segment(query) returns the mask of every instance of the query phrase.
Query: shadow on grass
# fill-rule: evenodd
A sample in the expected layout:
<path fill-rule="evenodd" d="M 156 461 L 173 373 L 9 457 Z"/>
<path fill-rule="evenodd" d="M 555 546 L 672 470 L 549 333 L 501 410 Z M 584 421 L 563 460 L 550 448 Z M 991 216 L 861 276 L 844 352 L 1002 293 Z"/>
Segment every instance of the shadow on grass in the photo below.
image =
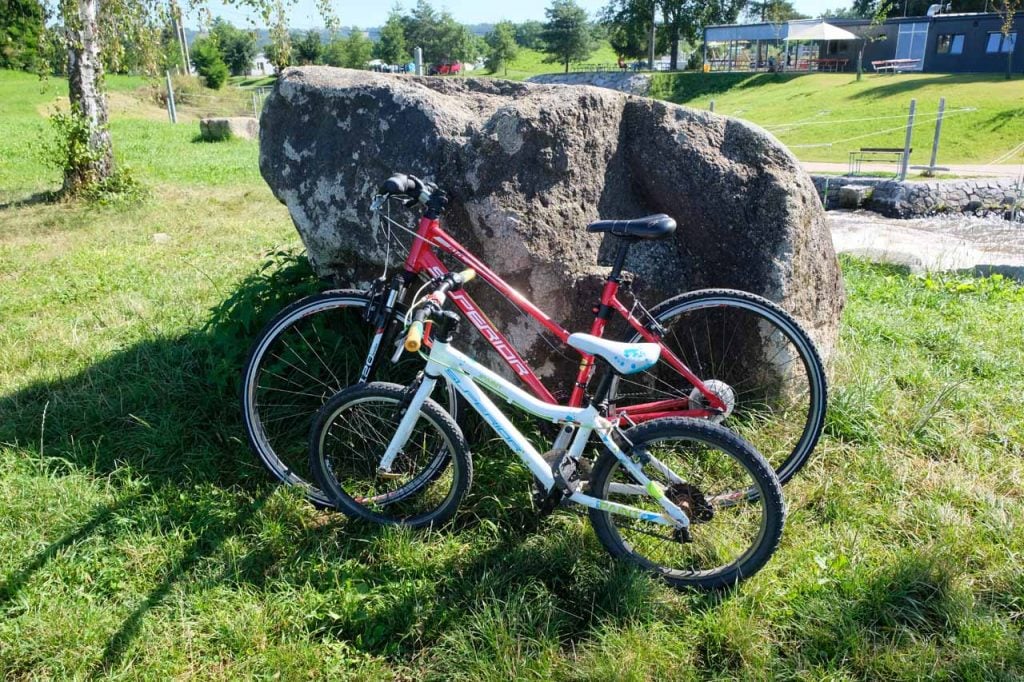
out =
<path fill-rule="evenodd" d="M 190 593 L 219 585 L 245 585 L 264 590 L 315 585 L 329 592 L 356 579 L 371 587 L 378 605 L 325 613 L 307 620 L 307 637 L 350 638 L 363 651 L 412 661 L 422 644 L 442 642 L 447 631 L 489 604 L 511 602 L 533 589 L 548 593 L 561 640 L 584 640 L 596 619 L 633 618 L 647 611 L 655 582 L 638 571 L 612 563 L 588 532 L 551 530 L 552 521 L 533 522 L 528 500 L 529 477 L 510 472 L 505 455 L 479 457 L 480 487 L 463 508 L 458 526 L 413 542 L 455 542 L 471 549 L 417 570 L 419 583 L 409 589 L 409 570 L 392 567 L 394 531 L 351 524 L 324 523 L 297 495 L 274 491 L 268 476 L 246 445 L 238 405 L 238 378 L 251 342 L 270 317 L 293 300 L 323 288 L 304 259 L 277 253 L 271 264 L 244 281 L 214 313 L 206 327 L 175 338 L 153 338 L 120 351 L 68 378 L 38 383 L 0 398 L 0 442 L 34 450 L 45 418 L 44 460 L 52 477 L 85 472 L 100 478 L 129 475 L 135 482 L 123 499 L 94 509 L 87 519 L 0 579 L 0 604 L 15 600 L 52 561 L 97 538 L 112 552 L 141 532 L 189 538 L 182 549 L 156 569 L 155 585 L 138 597 L 116 596 L 109 607 L 125 615 L 91 666 L 95 674 L 111 673 L 132 658 L 147 617 L 183 582 Z M 495 542 L 480 525 L 480 518 L 506 529 Z"/>
<path fill-rule="evenodd" d="M 874 85 L 852 95 L 852 99 L 878 99 L 903 94 L 909 94 L 923 87 L 933 85 L 946 84 L 958 80 L 957 75 L 953 74 L 936 75 L 928 78 L 901 78 L 899 73 L 894 75 L 886 75 L 885 78 L 893 78 L 891 82 Z M 883 77 L 879 75 L 878 79 L 872 79 L 876 83 L 880 83 Z"/>

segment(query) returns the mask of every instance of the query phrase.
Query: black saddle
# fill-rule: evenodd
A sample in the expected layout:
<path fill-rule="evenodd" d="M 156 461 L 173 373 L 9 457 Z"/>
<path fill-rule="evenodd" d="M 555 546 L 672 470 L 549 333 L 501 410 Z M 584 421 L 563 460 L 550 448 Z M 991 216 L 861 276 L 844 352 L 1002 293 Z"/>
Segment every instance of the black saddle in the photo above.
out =
<path fill-rule="evenodd" d="M 607 232 L 617 236 L 633 239 L 660 239 L 673 233 L 677 226 L 675 220 L 665 214 L 656 214 L 641 218 L 628 220 L 604 220 L 593 222 L 587 226 L 587 232 Z"/>

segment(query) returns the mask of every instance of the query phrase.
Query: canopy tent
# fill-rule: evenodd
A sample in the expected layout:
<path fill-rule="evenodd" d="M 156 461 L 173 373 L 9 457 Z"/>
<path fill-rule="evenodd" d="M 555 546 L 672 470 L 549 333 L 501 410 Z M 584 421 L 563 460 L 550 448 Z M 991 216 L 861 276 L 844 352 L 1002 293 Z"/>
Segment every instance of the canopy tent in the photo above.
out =
<path fill-rule="evenodd" d="M 851 32 L 821 20 L 813 23 L 804 23 L 790 22 L 784 41 L 827 41 L 858 40 L 862 38 Z"/>

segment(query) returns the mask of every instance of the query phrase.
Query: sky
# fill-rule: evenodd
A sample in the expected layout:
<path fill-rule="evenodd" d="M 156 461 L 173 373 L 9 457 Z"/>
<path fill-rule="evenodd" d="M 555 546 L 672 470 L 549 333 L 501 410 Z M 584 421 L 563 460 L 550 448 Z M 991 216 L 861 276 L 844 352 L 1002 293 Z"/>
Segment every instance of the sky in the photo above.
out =
<path fill-rule="evenodd" d="M 435 0 L 431 3 L 435 8 L 449 11 L 457 21 L 468 24 L 489 23 L 505 20 L 519 22 L 529 20 L 544 20 L 544 9 L 550 4 L 550 0 L 521 0 L 494 2 L 483 0 Z M 383 25 L 395 0 L 330 0 L 343 26 L 357 26 L 364 28 Z M 316 8 L 314 0 L 298 0 L 290 8 L 288 13 L 290 27 L 297 29 L 302 29 L 321 26 L 323 22 Z M 220 16 L 240 27 L 254 27 L 249 18 L 256 18 L 256 14 L 225 4 L 220 0 L 209 0 L 208 6 L 214 16 Z M 811 16 L 819 16 L 826 8 L 842 7 L 851 4 L 851 0 L 794 0 L 794 5 L 798 11 Z M 608 0 L 576 0 L 592 17 L 606 4 Z M 193 28 L 199 28 L 198 17 L 192 15 L 186 23 Z M 407 10 L 416 0 L 406 0 L 400 4 Z"/>

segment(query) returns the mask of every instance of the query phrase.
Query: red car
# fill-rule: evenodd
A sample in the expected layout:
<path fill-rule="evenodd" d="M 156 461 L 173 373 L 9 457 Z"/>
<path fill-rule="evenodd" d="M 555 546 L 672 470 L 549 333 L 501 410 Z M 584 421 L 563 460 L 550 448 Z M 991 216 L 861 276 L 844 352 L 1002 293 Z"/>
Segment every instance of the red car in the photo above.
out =
<path fill-rule="evenodd" d="M 461 72 L 462 66 L 460 62 L 456 61 L 452 62 L 444 62 L 432 65 L 429 70 L 428 75 L 454 75 Z"/>

